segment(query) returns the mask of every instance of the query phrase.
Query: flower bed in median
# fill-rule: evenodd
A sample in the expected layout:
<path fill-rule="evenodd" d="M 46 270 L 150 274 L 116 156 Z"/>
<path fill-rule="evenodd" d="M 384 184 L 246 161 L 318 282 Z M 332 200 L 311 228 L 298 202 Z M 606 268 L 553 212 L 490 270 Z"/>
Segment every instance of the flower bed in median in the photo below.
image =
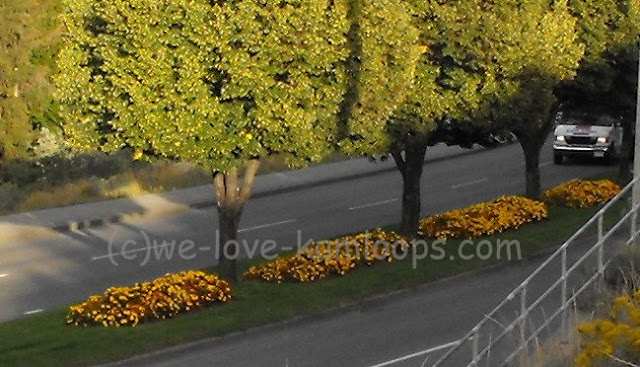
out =
<path fill-rule="evenodd" d="M 490 202 L 480 203 L 466 208 L 458 209 L 423 219 L 420 223 L 420 230 L 423 235 L 430 238 L 446 239 L 451 238 L 474 238 L 487 235 L 493 235 L 511 229 L 516 229 L 527 223 L 539 221 L 548 217 L 548 211 L 545 203 L 517 196 L 505 196 Z"/>
<path fill-rule="evenodd" d="M 139 323 L 154 319 L 164 319 L 185 312 L 216 303 L 223 303 L 229 301 L 231 297 L 231 289 L 229 283 L 215 275 L 207 274 L 201 271 L 187 271 L 174 274 L 168 274 L 149 282 L 138 283 L 129 287 L 113 287 L 106 290 L 104 294 L 90 296 L 87 301 L 70 307 L 67 319 L 68 324 L 89 326 L 94 325 L 113 326 L 130 325 L 134 326 Z"/>
<path fill-rule="evenodd" d="M 365 265 L 371 265 L 375 262 L 392 262 L 397 255 L 408 251 L 411 246 L 409 241 L 403 237 L 393 232 L 377 229 L 373 231 L 340 238 L 334 240 L 316 242 L 304 248 L 298 254 L 279 258 L 265 264 L 249 268 L 244 277 L 250 279 L 259 279 L 269 282 L 275 282 L 279 283 L 287 281 L 296 282 L 310 282 L 320 280 L 332 274 L 344 275 L 356 268 Z"/>
<path fill-rule="evenodd" d="M 546 202 L 550 204 L 572 208 L 586 208 L 605 203 L 615 197 L 621 190 L 620 186 L 610 180 L 598 180 L 594 181 L 586 180 L 581 180 L 575 179 L 548 190 L 543 193 L 542 199 Z"/>

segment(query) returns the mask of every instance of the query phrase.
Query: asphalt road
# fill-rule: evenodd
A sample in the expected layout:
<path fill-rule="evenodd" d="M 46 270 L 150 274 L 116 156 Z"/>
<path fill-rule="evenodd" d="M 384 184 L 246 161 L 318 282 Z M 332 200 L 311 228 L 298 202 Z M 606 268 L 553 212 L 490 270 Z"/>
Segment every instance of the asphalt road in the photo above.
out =
<path fill-rule="evenodd" d="M 443 355 L 454 341 L 459 340 L 536 268 L 545 258 L 539 257 L 504 267 L 500 267 L 435 282 L 405 293 L 368 302 L 357 309 L 319 318 L 315 321 L 301 321 L 246 335 L 242 334 L 203 343 L 178 351 L 164 352 L 125 362 L 119 366 L 148 366 L 159 367 L 182 366 L 214 366 L 237 367 L 255 366 L 274 367 L 314 367 L 321 366 L 344 367 L 409 367 L 430 366 Z M 537 277 L 527 292 L 534 299 L 545 291 L 561 274 L 558 264 Z M 461 367 L 470 362 L 471 351 L 468 345 L 446 362 L 443 367 Z M 519 307 L 518 298 L 495 317 L 498 324 L 512 321 Z M 593 243 L 589 241 L 580 241 L 570 248 L 568 259 L 575 262 Z M 544 310 L 556 310 L 559 290 L 539 306 Z M 533 325 L 541 325 L 547 315 L 537 313 L 528 321 Z M 518 340 L 518 336 L 510 335 L 504 343 L 510 344 Z M 502 330 L 497 326 L 492 332 L 495 337 Z M 482 366 L 493 365 L 483 360 Z M 496 350 L 492 359 L 496 363 Z"/>
<path fill-rule="evenodd" d="M 123 364 L 125 366 L 143 366 L 166 367 L 174 366 L 277 367 L 316 367 L 320 366 L 343 367 L 410 367 L 429 366 L 445 353 L 447 344 L 459 339 L 469 330 L 522 280 L 536 268 L 538 261 L 508 269 L 491 271 L 478 275 L 456 278 L 430 284 L 414 292 L 375 304 L 369 304 L 359 309 L 312 322 L 303 322 L 258 334 L 215 341 L 176 353 L 161 354 Z M 446 365 L 458 367 L 464 364 L 454 362 Z"/>
<path fill-rule="evenodd" d="M 0 322 L 85 300 L 88 295 L 102 292 L 107 286 L 127 284 L 156 277 L 168 272 L 205 267 L 214 264 L 214 246 L 217 223 L 215 211 L 211 209 L 194 210 L 153 220 L 137 220 L 71 233 L 51 232 L 48 238 L 2 245 L 0 262 Z M 321 239 L 399 222 L 401 179 L 397 172 L 385 172 L 377 175 L 254 199 L 246 207 L 241 226 L 240 236 L 252 246 L 256 240 L 274 240 L 278 249 L 290 249 L 311 239 Z M 523 272 L 506 278 L 498 275 L 489 283 L 471 280 L 462 284 L 460 293 L 454 292 L 444 285 L 434 285 L 433 297 L 427 302 L 419 297 L 412 301 L 410 297 L 401 302 L 414 302 L 413 308 L 425 318 L 416 320 L 416 313 L 397 314 L 397 334 L 387 329 L 371 334 L 377 323 L 368 318 L 376 313 L 364 313 L 354 319 L 355 324 L 348 329 L 301 326 L 307 338 L 324 336 L 329 344 L 336 335 L 347 334 L 351 342 L 344 346 L 362 362 L 373 363 L 434 345 L 440 345 L 461 334 L 479 318 L 461 309 L 453 324 L 449 316 L 452 304 L 486 311 L 528 271 L 522 266 Z M 516 194 L 524 192 L 524 165 L 521 150 L 517 144 L 426 163 L 422 184 L 423 216 L 489 199 L 505 194 Z M 552 165 L 551 147 L 547 145 L 543 150 L 541 162 L 543 186 L 550 186 L 574 178 L 614 172 L 614 168 L 589 161 L 561 166 Z M 292 347 L 258 365 L 285 365 L 286 358 L 305 358 L 310 363 L 320 356 L 312 351 L 297 354 Z M 218 365 L 231 366 L 230 362 L 247 347 L 248 340 L 221 346 Z M 411 332 L 402 338 L 404 327 L 428 322 L 435 338 L 418 340 Z M 360 339 L 355 331 L 362 329 L 366 323 L 370 326 L 361 333 L 372 336 L 382 345 L 371 344 L 371 338 Z M 288 331 L 269 342 L 286 345 Z M 477 292 L 485 288 L 485 296 L 472 297 L 464 289 Z M 269 355 L 269 344 L 260 342 L 256 348 L 262 348 Z M 337 351 L 328 356 L 342 358 L 349 354 Z M 323 364 L 289 363 L 290 366 Z M 255 365 L 246 360 L 236 365 Z M 323 365 L 352 365 L 336 362 Z M 384 340 L 393 340 L 385 347 Z M 302 344 L 306 338 L 298 336 Z"/>

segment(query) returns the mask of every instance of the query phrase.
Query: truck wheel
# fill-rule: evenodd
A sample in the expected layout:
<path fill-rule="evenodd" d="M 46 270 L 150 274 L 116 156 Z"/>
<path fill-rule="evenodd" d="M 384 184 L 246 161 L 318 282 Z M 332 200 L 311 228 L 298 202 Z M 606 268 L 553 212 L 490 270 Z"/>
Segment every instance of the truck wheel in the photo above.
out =
<path fill-rule="evenodd" d="M 559 154 L 554 154 L 553 157 L 553 161 L 555 165 L 562 165 L 563 163 L 564 158 L 563 155 Z"/>

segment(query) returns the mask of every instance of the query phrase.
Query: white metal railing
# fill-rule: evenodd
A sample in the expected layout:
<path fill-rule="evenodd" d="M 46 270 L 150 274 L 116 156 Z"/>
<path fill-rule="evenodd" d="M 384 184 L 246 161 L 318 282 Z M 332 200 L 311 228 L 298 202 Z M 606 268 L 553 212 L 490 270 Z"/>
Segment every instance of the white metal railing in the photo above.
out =
<path fill-rule="evenodd" d="M 512 290 L 506 298 L 448 350 L 433 366 L 477 367 L 482 366 L 509 366 L 515 359 L 528 353 L 532 343 L 537 341 L 544 330 L 549 330 L 554 322 L 560 322 L 555 329 L 566 330 L 568 311 L 571 305 L 575 305 L 578 297 L 598 281 L 604 278 L 605 270 L 617 248 L 623 243 L 629 245 L 634 243 L 639 234 L 637 227 L 638 211 L 640 205 L 632 205 L 619 214 L 612 210 L 629 198 L 634 186 L 640 189 L 640 177 L 636 177 L 613 199 L 606 204 L 588 221 L 521 283 Z M 595 240 L 595 243 L 583 252 L 571 246 L 584 237 L 588 237 L 588 244 Z M 608 214 L 613 214 L 615 222 L 607 229 L 604 217 Z M 545 303 L 556 301 L 561 301 L 551 306 L 547 305 L 553 311 L 549 316 L 545 312 Z M 560 274 L 547 281 L 537 279 L 555 272 Z M 571 255 L 580 257 L 572 263 L 568 258 L 571 251 L 578 252 Z M 533 300 L 528 299 L 536 292 L 533 288 L 543 288 Z M 583 269 L 589 265 L 589 259 L 597 263 L 588 270 Z M 597 227 L 597 234 L 592 234 L 593 227 Z M 574 290 L 569 296 L 569 286 Z M 574 281 L 572 277 L 582 278 Z M 537 321 L 541 326 L 534 326 Z M 626 224 L 630 230 L 625 230 Z"/>

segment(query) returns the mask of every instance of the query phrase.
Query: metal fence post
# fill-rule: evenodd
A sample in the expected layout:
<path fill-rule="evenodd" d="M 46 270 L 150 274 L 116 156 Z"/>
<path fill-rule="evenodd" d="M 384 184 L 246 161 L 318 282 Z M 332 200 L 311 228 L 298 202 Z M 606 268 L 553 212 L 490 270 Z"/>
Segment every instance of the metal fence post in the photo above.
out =
<path fill-rule="evenodd" d="M 525 282 L 521 291 L 520 296 L 520 313 L 521 317 L 520 328 L 521 339 L 523 344 L 526 344 L 526 332 L 525 334 L 526 328 L 527 306 L 526 302 L 527 294 L 527 288 L 528 284 Z"/>
<path fill-rule="evenodd" d="M 472 356 L 473 354 L 472 366 L 478 366 L 478 362 L 479 362 L 478 358 L 479 352 L 479 331 L 480 330 L 476 329 L 473 335 L 472 346 Z"/>
<path fill-rule="evenodd" d="M 631 243 L 632 246 L 635 246 L 636 242 L 637 230 L 637 218 L 638 212 L 637 214 L 638 207 L 634 204 L 632 204 L 631 226 L 631 231 L 630 235 Z"/>
<path fill-rule="evenodd" d="M 605 276 L 604 275 L 604 246 L 603 241 L 604 233 L 603 235 L 604 229 L 603 215 L 601 212 L 598 217 L 598 243 L 597 241 L 598 251 L 597 255 L 598 259 L 598 271 L 601 277 Z"/>
<path fill-rule="evenodd" d="M 640 134 L 635 133 L 634 151 L 633 172 L 633 176 L 634 180 L 640 177 Z M 635 131 L 640 133 L 640 58 L 639 56 L 638 65 L 638 77 L 637 86 L 638 84 L 636 100 L 637 105 L 636 112 Z M 634 181 L 632 189 L 632 200 L 633 206 L 637 206 L 640 202 L 640 186 L 637 181 Z M 640 43 L 637 43 L 637 49 L 638 55 L 640 55 Z"/>
<path fill-rule="evenodd" d="M 561 256 L 562 276 L 563 282 L 562 280 L 561 297 L 561 307 L 565 307 L 562 313 L 562 324 L 563 336 L 567 336 L 566 329 L 566 310 L 567 296 L 568 298 L 567 291 L 567 276 L 568 278 L 567 269 L 567 250 L 564 246 Z"/>
<path fill-rule="evenodd" d="M 605 209 L 609 212 L 616 201 L 621 200 L 634 186 L 627 186 L 613 201 L 609 203 L 576 232 L 554 253 L 519 285 L 492 311 L 463 338 L 456 342 L 456 346 L 447 352 L 434 366 L 440 366 L 463 346 L 466 354 L 471 343 L 471 361 L 467 354 L 463 365 L 477 367 L 487 365 L 497 358 L 500 367 L 511 366 L 519 357 L 526 358 L 533 347 L 538 347 L 538 335 L 560 317 L 563 331 L 561 338 L 566 341 L 572 310 L 569 306 L 582 294 L 599 281 L 604 285 L 605 275 L 605 240 L 618 230 L 627 231 L 626 222 L 631 217 L 630 233 L 632 244 L 639 236 L 640 202 L 624 209 L 623 217 L 617 219 L 617 223 L 605 225 L 604 219 Z M 576 260 L 568 259 L 568 249 L 571 243 L 586 233 L 592 241 L 594 224 L 597 228 L 597 243 L 593 244 Z M 528 294 L 528 286 L 537 275 L 541 274 L 545 271 L 550 271 L 555 279 L 540 296 L 535 292 Z M 554 297 L 550 302 L 556 302 L 558 287 L 561 287 L 561 306 L 553 312 L 549 318 L 544 314 L 543 301 Z M 569 294 L 569 277 L 576 272 L 581 275 L 579 265 L 588 266 L 589 280 L 585 281 L 582 276 L 571 280 L 582 284 L 577 286 L 572 283 L 572 290 Z M 494 340 L 492 333 L 483 326 L 487 320 L 495 321 L 503 329 Z M 540 308 L 546 321 L 539 327 L 534 324 L 536 317 L 529 319 L 529 311 L 533 316 L 537 316 Z M 503 324 L 494 316 L 504 311 L 508 306 L 509 315 L 507 324 Z M 557 263 L 559 257 L 561 262 L 561 277 L 551 270 Z M 504 350 L 500 349 L 495 358 L 491 353 L 498 350 L 498 346 L 508 348 Z M 510 338 L 507 346 L 498 343 L 506 338 Z M 593 266 L 594 251 L 597 258 L 597 268 Z M 485 334 L 485 341 L 480 341 L 480 330 Z M 517 343 L 516 349 L 511 349 L 513 338 Z M 520 341 L 517 340 L 516 328 L 520 329 Z M 640 186 L 640 177 L 631 184 Z M 506 357 L 502 357 L 503 352 L 511 353 Z M 517 311 L 518 296 L 520 305 Z M 530 303 L 526 297 L 532 297 Z M 528 320 L 532 323 L 527 325 Z M 531 343 L 532 347 L 527 346 Z"/>
<path fill-rule="evenodd" d="M 598 218 L 597 222 L 598 230 L 598 241 L 600 242 L 602 239 L 604 235 L 604 230 L 603 213 L 598 213 Z"/>

